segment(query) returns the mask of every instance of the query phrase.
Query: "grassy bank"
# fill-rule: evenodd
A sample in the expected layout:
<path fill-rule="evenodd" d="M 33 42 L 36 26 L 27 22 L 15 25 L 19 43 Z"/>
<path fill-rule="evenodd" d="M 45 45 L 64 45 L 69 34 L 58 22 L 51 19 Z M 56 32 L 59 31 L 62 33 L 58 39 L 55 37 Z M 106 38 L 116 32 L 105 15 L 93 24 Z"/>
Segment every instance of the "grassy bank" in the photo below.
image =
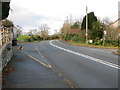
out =
<path fill-rule="evenodd" d="M 19 35 L 17 39 L 18 40 L 25 40 L 26 38 L 30 38 L 32 36 L 24 35 Z"/>
<path fill-rule="evenodd" d="M 68 44 L 72 45 L 81 46 L 88 47 L 99 48 L 112 49 L 118 49 L 118 47 L 111 46 L 107 46 L 95 45 L 88 44 L 82 43 L 73 42 L 69 41 Z"/>
<path fill-rule="evenodd" d="M 28 44 L 32 43 L 36 43 L 41 41 L 42 40 L 38 37 L 40 36 L 35 35 L 35 36 L 21 35 L 19 35 L 17 39 L 18 41 L 18 43 L 28 43 Z"/>

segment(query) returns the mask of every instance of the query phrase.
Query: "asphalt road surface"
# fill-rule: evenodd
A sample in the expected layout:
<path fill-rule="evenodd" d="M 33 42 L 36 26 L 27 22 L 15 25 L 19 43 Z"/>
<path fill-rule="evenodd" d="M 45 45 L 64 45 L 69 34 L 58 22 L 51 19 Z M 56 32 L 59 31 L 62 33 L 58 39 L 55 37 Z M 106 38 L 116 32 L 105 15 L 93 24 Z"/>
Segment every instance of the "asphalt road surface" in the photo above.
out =
<path fill-rule="evenodd" d="M 32 56 L 37 59 L 39 59 L 40 54 L 41 55 L 46 59 L 42 59 L 41 63 L 42 62 L 49 66 L 50 66 L 60 74 L 65 77 L 68 81 L 70 83 L 75 87 L 78 88 L 118 88 L 118 71 L 120 68 L 118 65 L 118 56 L 113 54 L 112 52 L 117 51 L 113 49 L 101 49 L 88 47 L 76 46 L 69 45 L 60 41 L 56 40 L 52 41 L 44 41 L 39 43 L 33 44 L 27 44 L 23 47 L 27 49 L 22 49 Z M 35 54 L 34 52 L 29 52 L 30 49 L 36 49 L 39 54 Z"/>
<path fill-rule="evenodd" d="M 22 53 L 20 49 L 19 48 L 18 50 L 19 46 L 15 46 L 14 45 L 13 50 L 14 55 L 10 61 L 7 66 L 8 67 L 8 71 L 4 71 L 3 76 L 4 81 L 2 82 L 4 83 L 2 87 L 3 89 L 1 90 L 24 90 L 24 88 L 28 90 L 36 90 L 36 88 L 38 88 L 38 89 L 37 90 L 42 90 L 40 89 L 39 88 L 69 88 L 71 87 L 64 81 L 64 78 L 58 76 L 57 73 L 56 73 L 52 70 L 50 69 L 52 68 L 48 68 L 42 65 L 37 61 L 37 62 L 30 57 L 23 53 Z M 36 50 L 33 50 L 32 46 L 29 47 L 32 49 L 28 49 L 32 52 L 36 54 L 37 54 Z M 26 43 L 25 46 L 28 46 Z M 39 56 L 40 58 L 40 55 Z M 9 68 L 10 67 L 12 68 Z"/>

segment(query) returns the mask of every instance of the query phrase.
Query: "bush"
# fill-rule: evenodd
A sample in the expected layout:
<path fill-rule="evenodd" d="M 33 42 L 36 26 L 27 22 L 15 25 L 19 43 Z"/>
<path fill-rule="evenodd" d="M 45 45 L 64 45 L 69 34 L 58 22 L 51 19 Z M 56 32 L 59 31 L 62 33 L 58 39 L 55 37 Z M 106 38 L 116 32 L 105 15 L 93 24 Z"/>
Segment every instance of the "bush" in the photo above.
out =
<path fill-rule="evenodd" d="M 29 42 L 30 37 L 28 37 L 24 39 L 25 42 Z"/>
<path fill-rule="evenodd" d="M 23 40 L 26 42 L 31 42 L 35 41 L 34 37 L 32 36 Z"/>
<path fill-rule="evenodd" d="M 105 40 L 104 46 L 119 46 L 119 40 Z M 104 42 L 100 40 L 96 40 L 96 42 L 94 42 L 94 45 L 102 45 L 103 43 Z"/>
<path fill-rule="evenodd" d="M 33 36 L 34 40 L 42 40 L 42 39 L 39 35 L 35 35 Z"/>
<path fill-rule="evenodd" d="M 80 42 L 80 37 L 79 39 L 78 35 L 74 35 L 76 36 L 72 37 L 72 41 L 76 42 Z"/>
<path fill-rule="evenodd" d="M 119 46 L 119 40 L 105 40 L 105 44 L 106 44 L 110 46 Z"/>
<path fill-rule="evenodd" d="M 71 39 L 70 34 L 67 34 L 65 39 L 66 41 Z"/>
<path fill-rule="evenodd" d="M 33 37 L 32 35 L 29 39 L 29 42 L 31 42 L 35 41 L 34 35 Z"/>
<path fill-rule="evenodd" d="M 93 44 L 96 45 L 102 45 L 103 41 L 102 40 L 98 40 Z"/>
<path fill-rule="evenodd" d="M 57 35 L 54 35 L 50 36 L 50 39 L 59 39 L 59 35 L 55 34 Z"/>
<path fill-rule="evenodd" d="M 33 35 L 35 36 L 27 37 L 23 40 L 26 42 L 30 42 L 42 40 L 44 39 L 38 35 Z"/>

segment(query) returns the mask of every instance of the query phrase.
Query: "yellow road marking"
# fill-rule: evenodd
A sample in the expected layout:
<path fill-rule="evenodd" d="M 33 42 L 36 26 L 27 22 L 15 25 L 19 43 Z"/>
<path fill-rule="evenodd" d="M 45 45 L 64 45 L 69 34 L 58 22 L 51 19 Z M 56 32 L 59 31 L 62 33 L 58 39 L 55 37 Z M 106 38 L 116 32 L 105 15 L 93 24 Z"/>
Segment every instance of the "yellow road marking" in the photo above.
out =
<path fill-rule="evenodd" d="M 42 62 L 28 54 L 22 51 L 21 52 L 25 54 L 29 57 L 43 65 L 49 68 L 51 68 L 51 65 L 48 65 Z"/>

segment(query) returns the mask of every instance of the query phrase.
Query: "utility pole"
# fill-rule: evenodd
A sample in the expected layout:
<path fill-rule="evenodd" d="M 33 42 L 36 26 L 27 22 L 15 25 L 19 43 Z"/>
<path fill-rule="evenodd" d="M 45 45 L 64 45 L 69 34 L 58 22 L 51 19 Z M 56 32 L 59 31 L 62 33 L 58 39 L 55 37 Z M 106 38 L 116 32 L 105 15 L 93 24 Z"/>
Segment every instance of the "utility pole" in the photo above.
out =
<path fill-rule="evenodd" d="M 86 44 L 88 44 L 88 9 L 86 5 Z"/>
<path fill-rule="evenodd" d="M 103 33 L 104 33 L 103 40 L 103 46 L 105 46 L 105 38 L 107 33 L 106 29 Z"/>

